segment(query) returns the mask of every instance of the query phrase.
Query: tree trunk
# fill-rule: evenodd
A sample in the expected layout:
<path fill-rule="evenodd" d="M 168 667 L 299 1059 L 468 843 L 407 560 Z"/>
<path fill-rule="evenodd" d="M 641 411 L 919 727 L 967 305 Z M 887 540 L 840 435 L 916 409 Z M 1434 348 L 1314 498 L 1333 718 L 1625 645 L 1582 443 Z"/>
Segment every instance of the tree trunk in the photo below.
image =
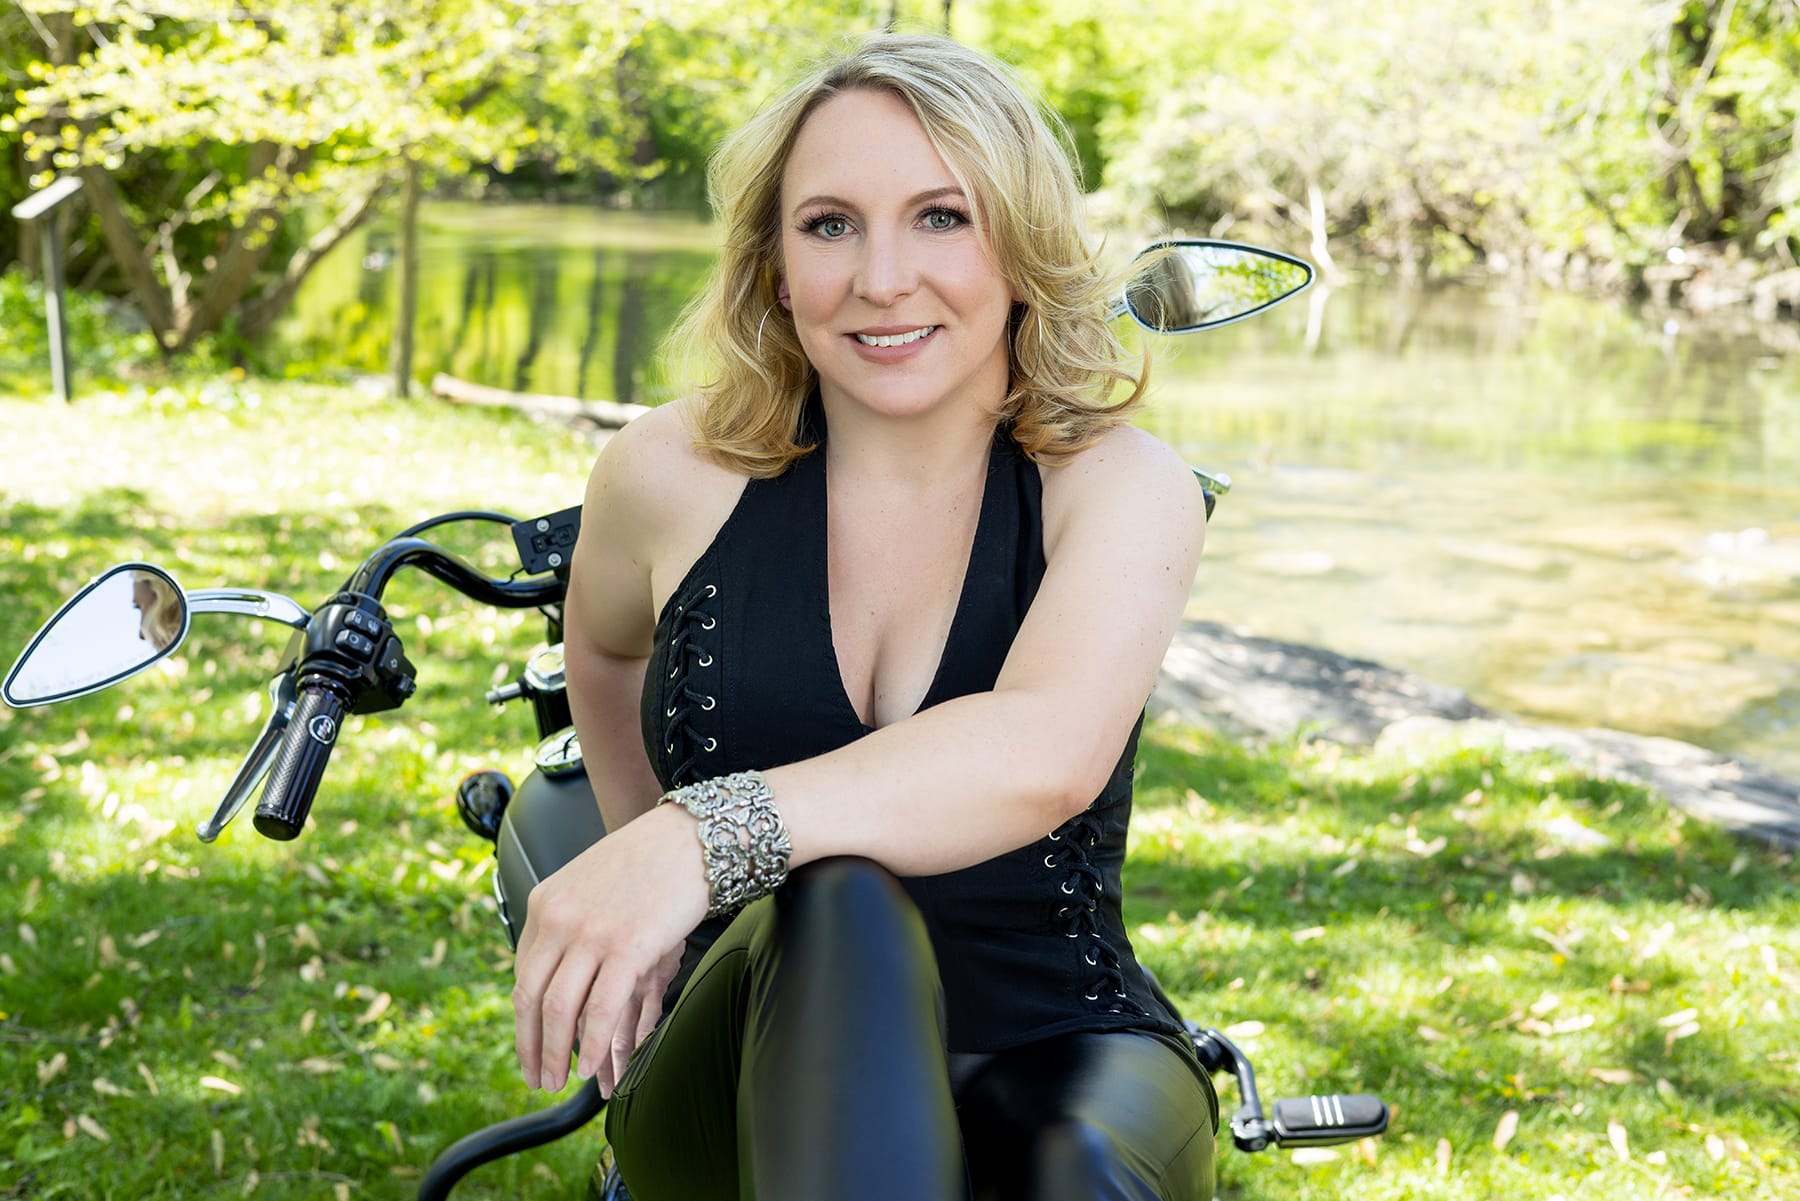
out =
<path fill-rule="evenodd" d="M 408 158 L 405 168 L 398 241 L 399 275 L 395 325 L 392 338 L 390 359 L 395 397 L 405 399 L 411 395 L 411 387 L 417 300 L 417 211 L 420 197 L 421 169 L 417 160 Z"/>
<path fill-rule="evenodd" d="M 174 348 L 174 317 L 171 297 L 165 284 L 156 276 L 147 249 L 136 233 L 124 211 L 122 199 L 110 175 L 102 168 L 90 166 L 80 169 L 86 199 L 99 220 L 108 248 L 149 327 L 165 351 Z"/>

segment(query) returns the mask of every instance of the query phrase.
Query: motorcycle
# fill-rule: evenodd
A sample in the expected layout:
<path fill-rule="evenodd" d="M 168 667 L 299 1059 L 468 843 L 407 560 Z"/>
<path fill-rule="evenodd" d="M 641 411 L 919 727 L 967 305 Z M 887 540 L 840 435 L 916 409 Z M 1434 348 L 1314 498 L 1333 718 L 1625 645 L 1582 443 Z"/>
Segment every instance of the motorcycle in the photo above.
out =
<path fill-rule="evenodd" d="M 526 520 L 488 511 L 460 511 L 429 518 L 399 532 L 368 555 L 334 595 L 312 609 L 280 594 L 251 588 L 186 589 L 167 569 L 147 562 L 123 562 L 104 571 L 67 601 L 36 634 L 0 685 L 0 699 L 17 708 L 61 702 L 113 687 L 177 651 L 197 614 L 227 613 L 276 622 L 295 631 L 269 684 L 269 715 L 215 810 L 195 831 L 202 842 L 213 843 L 261 786 L 251 822 L 264 837 L 287 842 L 303 833 L 346 716 L 396 710 L 416 692 L 417 671 L 382 600 L 387 586 L 404 568 L 421 571 L 478 603 L 509 609 L 540 608 L 546 617 L 546 639 L 515 680 L 487 692 L 489 704 L 529 703 L 538 736 L 532 771 L 516 785 L 498 770 L 477 771 L 459 784 L 455 801 L 464 825 L 494 846 L 493 897 L 504 936 L 516 948 L 531 889 L 605 834 L 571 721 L 562 663 L 562 606 L 581 515 L 577 507 Z M 1111 310 L 1157 334 L 1188 333 L 1243 320 L 1307 289 L 1314 275 L 1305 261 L 1258 248 L 1207 239 L 1158 242 L 1139 255 L 1140 266 Z M 1249 1057 L 1219 1030 L 1187 1021 L 1198 1059 L 1209 1073 L 1233 1076 L 1241 1103 L 1229 1122 L 1233 1144 L 1247 1152 L 1353 1142 L 1385 1132 L 1390 1112 L 1381 1098 L 1363 1094 L 1285 1098 L 1265 1112 Z M 564 1137 L 594 1119 L 606 1104 L 591 1079 L 573 1098 L 470 1134 L 441 1153 L 418 1185 L 419 1201 L 445 1201 L 457 1183 L 482 1164 Z M 506 524 L 519 554 L 519 572 L 494 578 L 424 537 L 431 530 L 468 521 Z M 1197 470 L 1209 519 L 1230 478 Z M 603 1188 L 604 1197 L 626 1196 L 614 1173 Z"/>

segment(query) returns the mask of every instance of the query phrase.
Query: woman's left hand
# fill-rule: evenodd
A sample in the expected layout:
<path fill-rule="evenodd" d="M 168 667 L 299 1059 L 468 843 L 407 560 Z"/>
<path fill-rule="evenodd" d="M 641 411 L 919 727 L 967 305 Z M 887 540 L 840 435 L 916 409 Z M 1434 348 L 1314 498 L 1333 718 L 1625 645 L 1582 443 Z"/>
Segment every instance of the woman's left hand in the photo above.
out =
<path fill-rule="evenodd" d="M 571 1049 L 580 1037 L 579 1076 L 598 1075 L 603 1094 L 610 1096 L 632 1052 L 654 1027 L 661 1014 L 662 994 L 677 969 L 684 940 L 704 916 L 710 900 L 693 819 L 676 805 L 658 807 L 609 834 L 532 889 L 515 963 L 515 1042 L 525 1084 L 557 1091 L 566 1085 Z"/>

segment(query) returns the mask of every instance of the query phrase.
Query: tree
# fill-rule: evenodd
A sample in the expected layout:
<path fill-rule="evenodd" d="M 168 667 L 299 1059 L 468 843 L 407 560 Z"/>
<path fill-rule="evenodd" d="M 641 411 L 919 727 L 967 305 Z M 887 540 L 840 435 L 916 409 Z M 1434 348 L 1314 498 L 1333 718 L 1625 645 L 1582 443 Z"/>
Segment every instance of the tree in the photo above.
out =
<path fill-rule="evenodd" d="M 459 174 L 486 162 L 506 171 L 525 153 L 627 176 L 641 123 L 615 96 L 615 60 L 648 18 L 644 2 L 600 5 L 509 0 L 283 0 L 264 4 L 188 0 L 22 0 L 43 43 L 44 57 L 28 66 L 32 82 L 0 130 L 19 133 L 40 182 L 56 171 L 78 171 L 116 269 L 162 346 L 175 353 L 229 324 L 251 337 L 272 323 L 322 256 L 374 213 L 411 162 L 437 174 Z M 552 85 L 587 101 L 587 119 L 578 126 L 549 121 L 555 105 L 532 103 Z"/>

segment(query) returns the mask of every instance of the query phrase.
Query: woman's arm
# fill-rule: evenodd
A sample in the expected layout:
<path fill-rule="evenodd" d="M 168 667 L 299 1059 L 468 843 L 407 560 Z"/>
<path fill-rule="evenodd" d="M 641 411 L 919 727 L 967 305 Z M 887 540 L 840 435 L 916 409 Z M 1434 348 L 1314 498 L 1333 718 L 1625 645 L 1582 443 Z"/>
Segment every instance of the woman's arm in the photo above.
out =
<path fill-rule="evenodd" d="M 992 691 L 949 700 L 816 759 L 764 771 L 793 838 L 792 865 L 835 854 L 867 856 L 901 875 L 933 874 L 968 866 L 1040 838 L 1091 803 L 1102 788 L 1151 689 L 1189 594 L 1204 539 L 1203 496 L 1191 472 L 1173 452 L 1139 431 L 1125 427 L 1066 465 L 1050 469 L 1045 492 L 1046 574 Z"/>
<path fill-rule="evenodd" d="M 1186 600 L 1204 538 L 1203 497 L 1180 458 L 1147 435 L 1126 427 L 1050 473 L 1045 490 L 1046 574 L 993 690 L 948 701 L 823 756 L 764 772 L 794 842 L 793 865 L 832 855 L 864 855 L 903 875 L 930 874 L 968 866 L 1038 839 L 1087 806 L 1100 791 L 1149 692 Z M 575 1028 L 610 1032 L 611 1056 L 596 1039 L 583 1039 L 582 1072 L 598 1071 L 608 1090 L 642 1034 L 646 979 L 701 918 L 709 901 L 692 819 L 676 806 L 664 806 L 628 823 L 534 890 L 519 951 L 515 1004 L 519 1054 L 527 1083 L 561 1088 Z M 663 478 L 659 490 L 622 501 L 602 479 L 597 495 L 607 510 L 634 514 L 651 498 L 682 495 Z M 581 593 L 592 630 L 614 629 L 604 592 Z M 623 493 L 650 486 L 655 469 L 640 463 L 609 478 Z M 640 549 L 614 561 L 648 590 L 650 557 Z"/>
<path fill-rule="evenodd" d="M 655 423 L 633 423 L 610 439 L 591 472 L 584 498 L 581 533 L 573 552 L 565 609 L 565 667 L 571 710 L 589 776 L 607 831 L 615 831 L 650 808 L 661 791 L 642 743 L 639 702 L 654 626 L 650 563 L 640 548 L 646 539 L 645 524 L 655 516 L 642 512 L 641 484 L 633 478 L 640 460 L 656 457 L 644 443 L 656 440 Z"/>

